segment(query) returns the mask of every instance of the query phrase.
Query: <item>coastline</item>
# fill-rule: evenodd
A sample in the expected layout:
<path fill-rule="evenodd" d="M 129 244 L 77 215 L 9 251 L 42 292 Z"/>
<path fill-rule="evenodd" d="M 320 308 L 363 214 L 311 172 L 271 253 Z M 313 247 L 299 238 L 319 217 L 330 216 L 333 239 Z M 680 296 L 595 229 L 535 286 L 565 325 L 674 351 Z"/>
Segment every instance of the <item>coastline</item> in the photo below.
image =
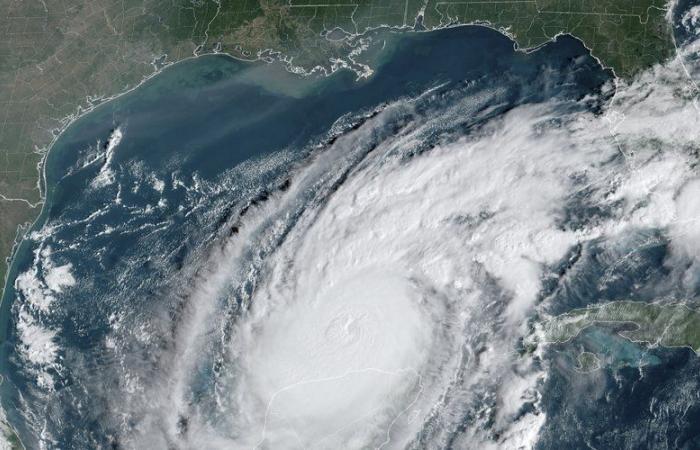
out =
<path fill-rule="evenodd" d="M 286 57 L 280 52 L 269 49 L 264 49 L 257 52 L 255 58 L 247 58 L 227 52 L 214 51 L 199 53 L 200 45 L 191 56 L 157 66 L 157 60 L 167 59 L 167 55 L 162 55 L 153 59 L 154 72 L 146 76 L 138 83 L 119 93 L 107 96 L 88 97 L 88 108 L 78 107 L 78 111 L 61 119 L 62 127 L 53 130 L 53 139 L 47 146 L 39 163 L 37 184 L 41 200 L 33 204 L 29 203 L 31 207 L 41 207 L 35 219 L 31 222 L 19 225 L 11 253 L 7 257 L 7 270 L 0 291 L 0 318 L 4 309 L 5 297 L 12 274 L 16 275 L 15 259 L 28 234 L 37 227 L 44 217 L 47 204 L 46 162 L 56 143 L 73 124 L 106 105 L 133 92 L 165 71 L 180 64 L 203 57 L 220 56 L 244 63 L 262 62 L 268 64 L 280 64 L 287 72 L 302 77 L 316 76 L 323 78 L 331 76 L 342 69 L 355 73 L 358 81 L 364 78 L 370 78 L 372 74 L 360 73 L 348 65 L 331 64 L 330 69 L 319 65 L 308 70 L 294 65 L 293 58 Z M 615 85 L 615 92 L 611 100 L 612 105 L 621 79 L 612 68 L 604 64 L 581 39 L 570 33 L 558 33 L 547 41 L 534 47 L 521 47 L 514 36 L 505 29 L 483 21 L 442 25 L 427 29 L 417 27 L 419 15 L 414 26 L 391 27 L 382 25 L 368 28 L 360 34 L 350 34 L 346 39 L 350 40 L 365 37 L 370 33 L 382 31 L 399 34 L 419 34 L 436 32 L 442 30 L 477 27 L 495 31 L 511 41 L 514 52 L 530 54 L 538 51 L 562 37 L 569 37 L 579 42 L 604 71 L 610 71 Z M 4 329 L 0 323 L 0 334 Z M 93 101 L 97 98 L 98 102 Z"/>
<path fill-rule="evenodd" d="M 54 138 L 46 147 L 37 168 L 38 173 L 37 184 L 40 200 L 34 204 L 24 199 L 1 199 L 5 201 L 23 201 L 33 208 L 41 207 L 35 219 L 31 222 L 19 224 L 10 254 L 5 257 L 7 264 L 5 276 L 0 287 L 0 312 L 13 270 L 15 257 L 29 232 L 35 228 L 43 216 L 47 195 L 46 176 L 45 171 L 46 161 L 55 144 L 74 123 L 102 106 L 134 91 L 166 70 L 181 63 L 203 57 L 219 55 L 241 62 L 263 62 L 269 64 L 281 64 L 287 72 L 303 77 L 313 76 L 328 77 L 343 69 L 356 73 L 358 80 L 371 77 L 373 72 L 359 72 L 347 64 L 330 63 L 330 69 L 319 65 L 309 69 L 294 65 L 293 58 L 286 57 L 281 52 L 270 49 L 259 50 L 254 58 L 247 58 L 227 52 L 215 51 L 198 53 L 199 45 L 191 56 L 174 61 L 165 63 L 159 68 L 156 62 L 169 55 L 162 55 L 153 59 L 154 72 L 144 77 L 140 82 L 114 95 L 87 97 L 88 108 L 78 105 L 76 112 L 60 119 L 61 127 L 51 130 Z M 474 21 L 472 22 L 437 26 L 430 29 L 418 29 L 416 25 L 395 27 L 383 25 L 368 28 L 360 34 L 349 34 L 345 40 L 361 39 L 370 33 L 382 31 L 397 33 L 429 33 L 441 30 L 466 27 L 481 27 L 496 31 L 512 41 L 514 51 L 526 54 L 530 54 L 557 40 L 560 36 L 567 36 L 577 40 L 599 64 L 603 70 L 610 70 L 613 74 L 616 89 L 620 78 L 611 67 L 604 64 L 581 39 L 570 33 L 558 33 L 547 41 L 534 47 L 521 47 L 514 36 L 505 28 L 495 26 L 487 21 Z M 351 62 L 356 62 L 350 57 Z M 416 21 L 421 17 L 417 16 Z"/>
<path fill-rule="evenodd" d="M 435 65 L 429 64 L 424 64 L 419 72 L 423 72 L 425 76 L 421 77 L 422 75 L 418 74 L 418 79 L 427 80 L 428 85 L 432 79 L 433 82 L 437 81 L 435 77 L 437 71 L 443 70 L 447 68 L 451 69 L 451 64 L 448 56 L 462 50 L 461 54 L 465 55 L 461 64 L 466 67 L 473 67 L 476 61 L 480 60 L 482 54 L 487 54 L 490 52 L 483 49 L 486 47 L 491 48 L 482 44 L 490 42 L 492 40 L 482 41 L 478 36 L 476 40 L 468 42 L 475 42 L 470 46 L 463 46 L 466 37 L 477 36 L 481 35 L 482 31 L 474 31 L 477 29 L 489 29 L 490 33 L 485 33 L 490 39 L 494 39 L 498 45 L 493 48 L 500 49 L 494 56 L 494 60 L 501 61 L 499 57 L 495 55 L 501 55 L 500 51 L 513 55 L 513 60 L 522 62 L 529 59 L 514 54 L 515 50 L 512 40 L 500 33 L 488 27 L 480 26 L 468 26 L 449 27 L 451 28 L 470 29 L 469 33 L 453 32 L 443 33 L 453 37 L 450 41 L 453 44 L 446 46 L 442 46 L 443 41 L 439 38 L 440 34 L 431 35 L 418 38 L 414 38 L 413 42 L 417 41 L 430 43 L 435 49 L 432 54 L 432 59 L 440 64 Z M 106 125 L 97 127 L 97 131 L 92 125 L 93 119 L 86 121 L 86 128 L 82 125 L 78 126 L 76 134 L 68 131 L 69 127 L 61 134 L 61 138 L 68 139 L 62 144 L 56 144 L 60 138 L 58 138 L 46 156 L 42 172 L 42 176 L 45 184 L 45 190 L 46 200 L 42 207 L 41 213 L 34 222 L 31 228 L 27 232 L 31 233 L 32 230 L 36 229 L 44 224 L 49 216 L 51 216 L 52 206 L 53 200 L 57 200 L 55 204 L 60 205 L 61 197 L 65 199 L 70 197 L 64 195 L 62 197 L 61 191 L 70 193 L 74 192 L 71 190 L 67 191 L 63 189 L 56 190 L 56 196 L 52 198 L 53 191 L 57 175 L 60 179 L 60 174 L 64 168 L 68 167 L 67 162 L 73 153 L 72 149 L 78 150 L 72 137 L 82 135 L 81 130 L 87 130 L 88 132 L 84 141 L 89 143 L 93 141 L 95 135 L 101 140 L 104 135 Z M 546 63 L 549 61 L 558 61 L 558 58 L 553 59 L 549 56 L 565 56 L 566 58 L 561 61 L 571 61 L 576 60 L 579 56 L 586 57 L 586 67 L 594 69 L 597 74 L 599 66 L 593 59 L 586 56 L 591 54 L 580 45 L 579 41 L 569 40 L 567 39 L 555 46 L 548 47 L 540 56 L 533 57 L 534 61 L 539 61 L 539 64 Z M 129 117 L 128 112 L 130 109 L 128 108 L 120 110 L 125 114 L 118 114 L 122 117 L 116 122 L 114 122 L 115 118 L 109 114 L 105 114 L 104 109 L 100 109 L 100 107 L 106 108 L 110 105 L 115 104 L 108 101 L 104 101 L 89 111 L 94 114 L 102 110 L 101 117 L 111 116 L 112 125 L 126 123 L 122 120 Z M 397 74 L 400 76 L 406 76 L 405 67 L 412 67 L 416 59 L 422 53 L 416 52 L 412 52 L 404 57 L 398 71 L 394 68 L 395 72 L 391 73 L 388 83 L 390 83 L 391 77 Z M 24 270 L 22 264 L 23 258 L 19 258 L 25 249 L 24 245 L 30 245 L 36 242 L 32 239 L 25 238 L 21 244 L 13 262 L 13 277 L 17 275 L 17 270 Z M 3 319 L 7 319 L 8 314 L 6 312 L 16 300 L 14 297 L 8 297 L 7 301 L 3 302 L 4 311 L 4 315 Z M 403 38 L 403 34 L 395 39 L 393 38 L 386 42 L 407 42 L 405 48 L 412 48 L 411 40 Z M 342 79 L 354 86 L 351 75 L 348 72 L 342 71 L 346 73 L 342 77 Z M 496 64 L 491 64 L 485 63 L 484 67 L 492 69 L 502 67 L 500 63 Z M 56 157 L 56 161 L 63 161 L 62 165 L 54 165 L 48 158 L 49 156 Z M 147 95 L 136 95 L 133 99 L 141 99 L 146 98 L 153 100 L 156 98 Z M 472 72 L 467 72 L 471 75 L 459 76 L 458 80 L 472 79 Z M 75 125 L 76 121 L 80 119 L 84 119 L 88 112 L 86 112 L 82 117 L 77 117 L 72 121 L 71 125 Z M 217 56 L 215 55 L 205 54 L 203 55 L 197 55 L 186 60 L 190 61 L 201 56 Z M 134 90 L 135 88 L 112 98 L 115 100 Z M 141 121 L 134 120 L 132 131 L 136 132 L 137 127 L 135 125 Z M 175 63 L 163 68 L 159 73 L 164 73 L 167 67 L 173 67 Z M 104 122 L 104 119 L 96 118 L 93 123 Z M 146 131 L 155 129 L 151 125 L 144 127 Z M 571 66 L 567 63 L 557 67 L 567 68 Z M 126 134 L 130 135 L 128 122 L 127 125 Z M 12 350 L 11 344 L 6 344 L 8 350 Z M 609 80 L 609 72 L 605 75 L 605 80 Z M 150 153 L 151 155 L 166 154 L 165 153 Z M 54 211 L 60 211 L 61 207 L 58 206 Z M 147 81 L 154 80 L 153 75 Z M 580 86 L 589 86 L 586 82 Z M 74 303 L 78 307 L 83 307 L 78 303 Z M 145 82 L 141 82 L 139 86 L 143 86 Z M 68 158 L 64 158 L 63 155 L 68 155 Z M 375 90 L 375 92 L 387 92 L 385 91 L 379 91 Z M 129 104 L 131 100 L 124 101 Z M 160 142 L 158 136 L 154 137 Z M 496 35 L 501 36 L 496 40 Z M 185 114 L 190 110 L 185 109 Z M 260 67 L 266 67 L 262 63 Z M 534 72 L 526 72 L 532 75 Z M 223 96 L 219 98 L 231 98 Z M 119 110 L 119 107 L 115 107 L 115 110 Z M 468 50 L 463 52 L 464 47 Z M 522 68 L 520 64 L 517 68 Z M 379 69 L 378 74 L 382 73 Z M 231 55 L 222 55 L 226 57 Z M 183 73 L 189 73 L 187 70 Z M 67 143 L 71 145 L 62 145 Z M 497 72 L 488 72 L 491 73 L 499 73 Z M 392 48 L 388 44 L 387 47 Z M 197 86 L 196 82 L 193 86 Z M 128 155 L 134 153 L 126 153 Z M 434 39 L 434 36 L 439 37 Z M 544 48 L 544 45 L 539 48 Z M 170 147 L 170 150 L 175 150 Z M 416 76 L 410 75 L 414 78 Z M 130 156 L 124 156 L 127 158 Z M 158 161 L 156 158 L 154 161 Z M 8 383 L 10 386 L 12 383 Z"/>

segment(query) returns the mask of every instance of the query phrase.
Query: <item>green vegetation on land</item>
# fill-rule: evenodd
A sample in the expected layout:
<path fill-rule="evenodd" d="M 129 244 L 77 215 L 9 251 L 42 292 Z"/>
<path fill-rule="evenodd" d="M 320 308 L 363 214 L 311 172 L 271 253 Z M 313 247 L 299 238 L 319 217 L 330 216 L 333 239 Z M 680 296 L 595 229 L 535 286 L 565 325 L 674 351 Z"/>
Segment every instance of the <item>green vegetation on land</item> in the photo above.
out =
<path fill-rule="evenodd" d="M 32 1 L 0 0 L 0 157 L 0 255 L 8 258 L 19 226 L 37 217 L 41 200 L 38 166 L 51 143 L 73 118 L 103 100 L 127 90 L 158 70 L 154 61 L 166 54 L 169 63 L 197 54 L 220 51 L 251 59 L 266 55 L 283 60 L 304 71 L 317 66 L 328 68 L 334 59 L 347 59 L 355 44 L 350 35 L 343 39 L 327 39 L 321 34 L 337 28 L 353 36 L 379 26 L 413 28 L 418 17 L 427 29 L 470 23 L 487 23 L 508 33 L 522 49 L 541 45 L 560 33 L 570 33 L 580 38 L 604 64 L 613 68 L 619 76 L 627 77 L 671 55 L 672 47 L 663 0 L 508 0 L 488 1 L 388 0 L 47 0 Z M 0 263 L 0 279 L 4 278 L 6 267 Z"/>
<path fill-rule="evenodd" d="M 593 353 L 589 352 L 583 352 L 578 355 L 578 364 L 576 368 L 579 372 L 586 373 L 592 372 L 601 368 L 601 363 L 597 356 Z"/>
<path fill-rule="evenodd" d="M 690 347 L 696 352 L 700 351 L 700 311 L 690 308 L 683 304 L 670 304 L 648 303 L 633 301 L 618 301 L 593 306 L 583 309 L 577 309 L 565 314 L 553 317 L 540 324 L 539 336 L 538 340 L 550 343 L 560 343 L 568 341 L 576 336 L 587 327 L 609 323 L 626 323 L 634 325 L 634 330 L 621 331 L 620 335 L 633 341 L 669 347 Z"/>

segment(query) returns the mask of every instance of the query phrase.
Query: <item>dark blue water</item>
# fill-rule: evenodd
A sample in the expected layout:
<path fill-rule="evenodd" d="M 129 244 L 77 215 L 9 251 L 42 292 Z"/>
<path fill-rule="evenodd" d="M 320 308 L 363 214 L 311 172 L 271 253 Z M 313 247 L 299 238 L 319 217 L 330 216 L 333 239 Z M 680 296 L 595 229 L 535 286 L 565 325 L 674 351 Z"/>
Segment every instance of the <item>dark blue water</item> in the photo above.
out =
<path fill-rule="evenodd" d="M 599 89 L 610 77 L 575 39 L 562 37 L 529 55 L 514 51 L 512 42 L 497 32 L 481 27 L 464 27 L 428 33 L 385 35 L 387 43 L 373 77 L 358 81 L 353 73 L 341 71 L 327 78 L 299 78 L 274 65 L 241 62 L 222 56 L 207 56 L 177 64 L 132 92 L 102 106 L 74 123 L 53 146 L 46 162 L 46 206 L 32 231 L 44 234 L 25 241 L 16 253 L 2 304 L 1 328 L 3 335 L 1 367 L 4 378 L 2 400 L 10 420 L 28 447 L 36 447 L 38 427 L 45 425 L 58 448 L 85 448 L 118 444 L 114 437 L 113 423 L 106 419 L 110 407 L 102 391 L 127 389 L 125 383 L 102 369 L 114 363 L 105 351 L 108 332 L 116 314 L 131 317 L 132 322 L 152 316 L 177 315 L 177 306 L 161 298 L 173 279 L 184 276 L 181 271 L 201 248 L 214 245 L 230 215 L 252 199 L 264 199 L 268 191 L 285 188 L 285 173 L 334 139 L 333 125 L 349 128 L 380 106 L 402 98 L 413 98 L 432 88 L 444 93 L 497 91 L 495 108 L 484 115 L 493 117 L 521 104 L 555 98 L 579 99 Z M 24 298 L 12 286 L 17 275 L 47 263 L 34 252 L 49 249 L 53 266 L 69 264 L 77 285 L 55 299 L 49 312 L 34 312 L 37 325 L 54 331 L 60 364 L 44 369 L 52 378 L 50 390 L 37 384 L 36 374 L 16 352 L 21 340 L 16 327 Z M 114 181 L 97 189 L 93 183 L 105 160 L 89 161 L 102 154 L 114 129 L 124 133 L 110 166 Z M 168 347 L 166 339 L 133 343 L 130 353 L 140 365 L 157 365 L 158 349 Z"/>

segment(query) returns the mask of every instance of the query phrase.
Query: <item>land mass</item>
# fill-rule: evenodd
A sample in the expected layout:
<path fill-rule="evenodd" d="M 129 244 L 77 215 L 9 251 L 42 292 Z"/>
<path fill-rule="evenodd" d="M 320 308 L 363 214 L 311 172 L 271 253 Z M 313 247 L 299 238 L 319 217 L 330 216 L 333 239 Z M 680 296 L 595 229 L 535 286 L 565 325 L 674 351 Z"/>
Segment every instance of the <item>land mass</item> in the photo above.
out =
<path fill-rule="evenodd" d="M 47 0 L 34 1 L 0 0 L 3 13 L 0 19 L 0 115 L 0 256 L 8 259 L 25 226 L 38 216 L 43 198 L 41 163 L 52 143 L 73 120 L 100 103 L 126 91 L 158 72 L 164 65 L 205 53 L 226 53 L 239 58 L 283 61 L 289 69 L 301 73 L 330 72 L 340 67 L 360 68 L 352 58 L 361 48 L 363 35 L 373 29 L 384 27 L 425 30 L 472 23 L 485 24 L 506 33 L 521 49 L 534 48 L 565 32 L 578 37 L 605 66 L 612 68 L 619 77 L 628 77 L 672 55 L 673 47 L 664 0 L 517 0 L 479 1 L 399 0 Z M 6 265 L 0 262 L 0 280 L 5 279 Z"/>
<path fill-rule="evenodd" d="M 697 353 L 700 349 L 700 311 L 683 304 L 665 304 L 634 301 L 616 301 L 575 310 L 548 319 L 539 324 L 534 342 L 563 343 L 577 336 L 585 329 L 591 326 L 614 323 L 634 325 L 634 329 L 619 332 L 620 335 L 632 341 L 669 347 L 688 347 Z"/>

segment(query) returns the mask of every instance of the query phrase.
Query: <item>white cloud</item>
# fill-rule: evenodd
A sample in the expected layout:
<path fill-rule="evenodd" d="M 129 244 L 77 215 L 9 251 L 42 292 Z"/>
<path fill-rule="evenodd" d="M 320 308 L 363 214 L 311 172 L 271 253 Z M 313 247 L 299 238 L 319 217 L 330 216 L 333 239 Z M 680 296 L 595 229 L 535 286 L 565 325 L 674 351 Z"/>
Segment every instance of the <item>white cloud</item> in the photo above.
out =
<path fill-rule="evenodd" d="M 233 237 L 215 246 L 211 254 L 192 257 L 182 276 L 192 283 L 171 295 L 186 297 L 169 352 L 161 355 L 160 379 L 121 359 L 126 389 L 111 400 L 120 413 L 139 424 L 122 438 L 140 449 L 186 438 L 189 447 L 250 448 L 261 442 L 274 448 L 401 447 L 422 431 L 441 443 L 469 416 L 471 421 L 462 442 L 464 447 L 532 448 L 547 417 L 538 407 L 538 390 L 546 373 L 512 354 L 535 308 L 546 267 L 562 259 L 573 245 L 600 237 L 614 239 L 643 227 L 667 229 L 678 257 L 697 258 L 700 238 L 693 225 L 700 211 L 698 175 L 690 149 L 699 139 L 693 100 L 676 92 L 682 75 L 673 64 L 652 69 L 621 90 L 604 114 L 592 114 L 567 102 L 520 106 L 457 139 L 445 132 L 464 127 L 465 118 L 475 117 L 498 91 L 456 100 L 448 108 L 424 114 L 409 100 L 400 101 L 335 141 L 332 147 L 311 157 L 307 166 L 294 168 L 289 189 L 271 194 L 268 201 L 249 208 Z M 57 266 L 42 275 L 37 272 L 22 274 L 17 283 L 29 303 L 43 312 L 50 310 L 49 297 L 76 283 L 69 266 Z M 192 401 L 191 390 L 218 345 L 227 345 L 223 374 L 214 381 L 216 421 Z M 25 343 L 28 356 L 46 365 L 56 359 L 55 331 L 39 329 L 25 310 L 21 331 L 37 343 Z M 127 337 L 145 345 L 152 343 L 152 326 L 128 324 L 114 317 L 108 349 L 118 353 Z M 244 313 L 222 339 L 228 295 L 245 284 Z M 587 201 L 604 212 L 577 228 L 562 223 L 568 208 L 580 208 Z M 173 188 L 209 193 L 195 176 L 192 187 L 173 175 Z M 427 141 L 436 144 L 422 155 L 416 150 Z M 177 424 L 187 416 L 187 434 L 182 436 Z M 524 404 L 533 404 L 533 413 L 518 414 Z M 501 437 L 496 440 L 486 426 L 493 426 Z"/>

